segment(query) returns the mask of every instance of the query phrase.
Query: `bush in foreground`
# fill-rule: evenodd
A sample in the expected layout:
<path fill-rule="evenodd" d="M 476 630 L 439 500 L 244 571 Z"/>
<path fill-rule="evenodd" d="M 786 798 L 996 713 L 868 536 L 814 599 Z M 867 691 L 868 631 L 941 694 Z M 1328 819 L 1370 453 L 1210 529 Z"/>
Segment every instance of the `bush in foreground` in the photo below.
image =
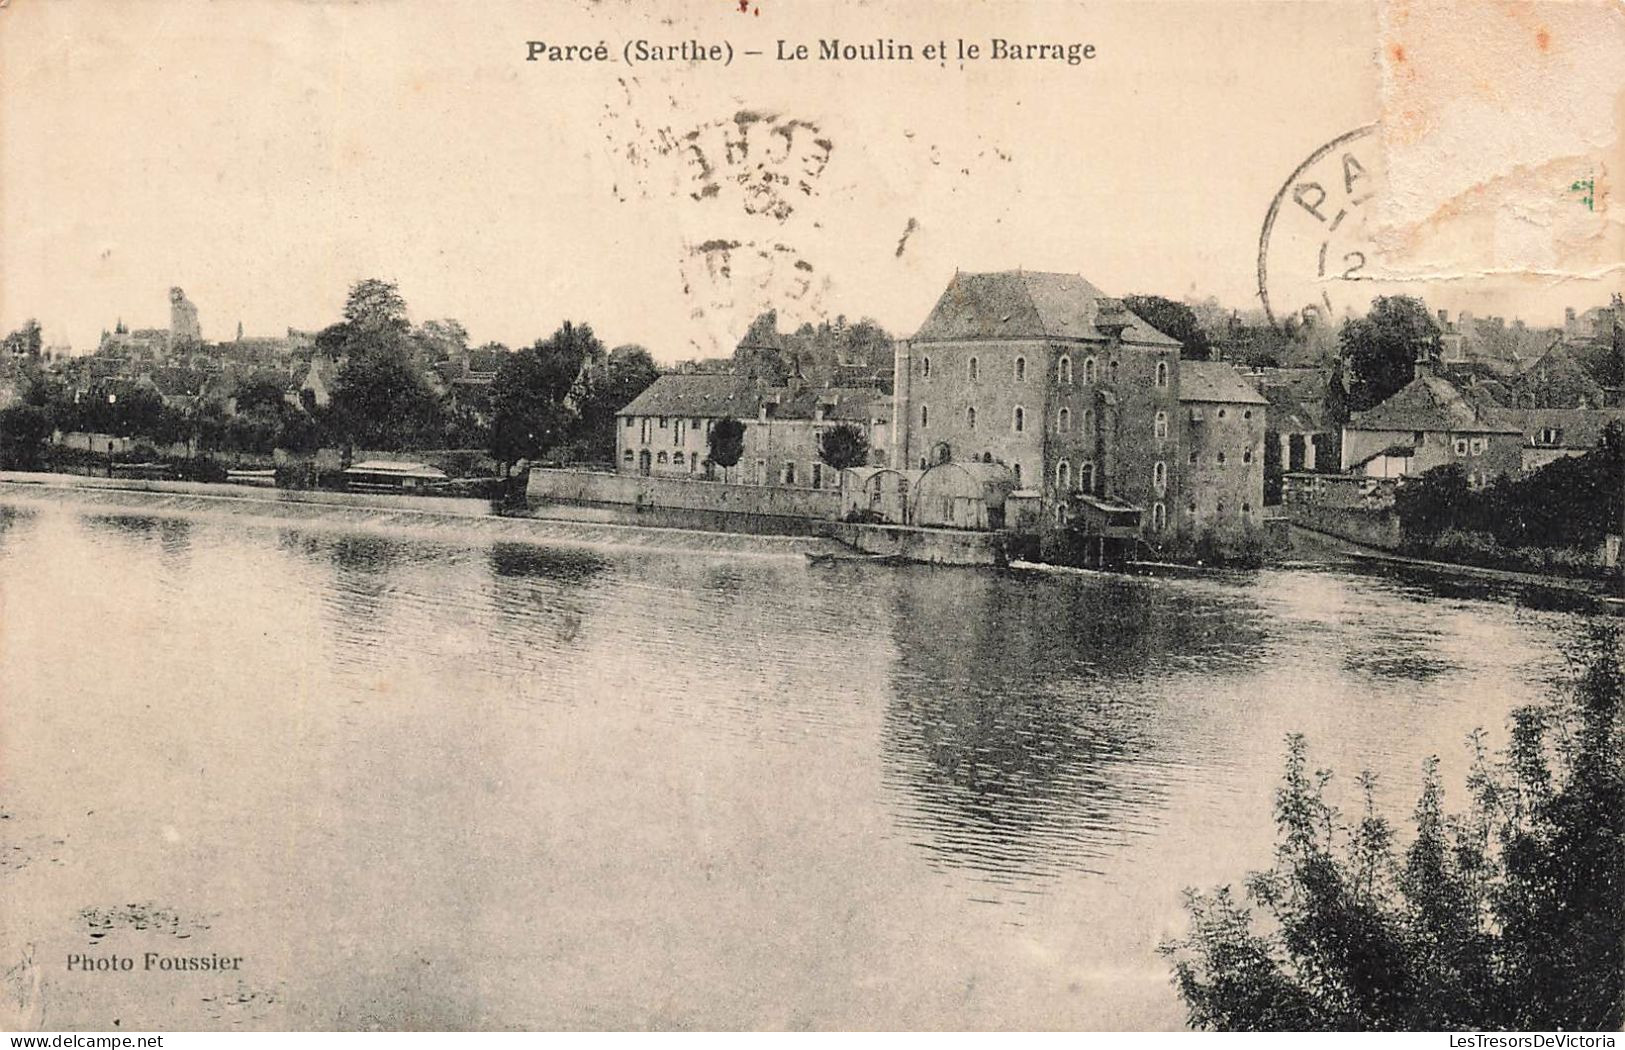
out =
<path fill-rule="evenodd" d="M 1572 653 L 1570 680 L 1546 703 L 1514 712 L 1507 751 L 1491 757 L 1477 736 L 1467 812 L 1447 816 L 1435 758 L 1429 760 L 1410 845 L 1400 853 L 1393 829 L 1372 805 L 1373 779 L 1362 777 L 1367 803 L 1358 819 L 1346 822 L 1323 796 L 1330 772 L 1310 772 L 1303 738 L 1289 737 L 1286 774 L 1275 803 L 1279 836 L 1273 868 L 1250 876 L 1239 896 L 1228 887 L 1187 895 L 1189 935 L 1163 946 L 1192 1027 L 1223 1030 L 1618 1030 L 1625 1022 L 1625 725 L 1620 713 L 1625 697 L 1618 628 L 1598 627 Z"/>

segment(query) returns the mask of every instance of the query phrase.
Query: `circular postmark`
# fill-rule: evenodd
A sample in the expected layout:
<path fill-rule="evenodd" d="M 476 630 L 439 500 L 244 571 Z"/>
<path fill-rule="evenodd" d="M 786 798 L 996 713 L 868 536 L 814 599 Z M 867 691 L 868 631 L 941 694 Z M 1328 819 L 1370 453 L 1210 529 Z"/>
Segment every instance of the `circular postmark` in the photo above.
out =
<path fill-rule="evenodd" d="M 1364 306 L 1357 282 L 1370 280 L 1373 247 L 1365 225 L 1365 206 L 1377 191 L 1382 175 L 1374 123 L 1351 131 L 1319 147 L 1288 177 L 1270 205 L 1260 236 L 1257 272 L 1260 298 L 1271 324 L 1279 328 L 1290 318 L 1332 322 L 1345 307 Z"/>

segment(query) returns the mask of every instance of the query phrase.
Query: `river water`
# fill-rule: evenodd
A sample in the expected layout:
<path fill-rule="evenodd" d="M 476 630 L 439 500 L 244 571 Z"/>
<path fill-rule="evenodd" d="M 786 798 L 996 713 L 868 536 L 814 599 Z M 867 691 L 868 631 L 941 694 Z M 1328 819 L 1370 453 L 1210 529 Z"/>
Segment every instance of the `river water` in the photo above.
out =
<path fill-rule="evenodd" d="M 717 536 L 715 549 L 667 550 L 461 538 L 456 523 L 376 530 L 334 517 L 278 523 L 207 509 L 181 514 L 5 496 L 0 504 L 0 962 L 13 1022 L 55 1028 L 794 1028 L 1179 1027 L 1183 1016 L 1156 944 L 1182 930 L 1181 889 L 1234 881 L 1270 860 L 1272 798 L 1287 732 L 1302 732 L 1345 789 L 1362 767 L 1378 772 L 1381 805 L 1403 818 L 1431 753 L 1459 776 L 1467 732 L 1541 696 L 1587 615 L 1304 565 L 1227 578 L 1152 580 L 1081 574 L 825 565 Z M 146 954 L 241 958 L 231 972 L 144 970 Z M 73 958 L 131 957 L 131 972 L 72 970 Z"/>

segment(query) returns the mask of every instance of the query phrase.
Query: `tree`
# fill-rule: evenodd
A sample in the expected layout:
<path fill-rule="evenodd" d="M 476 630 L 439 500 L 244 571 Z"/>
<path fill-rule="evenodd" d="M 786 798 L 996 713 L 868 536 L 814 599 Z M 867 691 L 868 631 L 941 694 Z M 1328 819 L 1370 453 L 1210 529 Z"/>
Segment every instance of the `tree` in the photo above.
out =
<path fill-rule="evenodd" d="M 651 385 L 660 373 L 652 357 L 645 348 L 634 344 L 615 347 L 600 364 L 589 368 L 579 404 L 579 424 L 574 438 L 584 458 L 607 461 L 613 458 L 615 443 L 614 427 L 617 413 Z"/>
<path fill-rule="evenodd" d="M 1445 530 L 1453 528 L 1476 534 L 1490 534 L 1503 553 L 1521 548 L 1565 548 L 1593 552 L 1608 533 L 1620 531 L 1621 478 L 1625 478 L 1625 427 L 1615 420 L 1606 426 L 1596 447 L 1582 455 L 1562 457 L 1523 477 L 1503 476 L 1487 489 L 1469 489 L 1464 469 L 1455 463 L 1436 468 L 1408 481 L 1396 491 L 1395 508 L 1407 544 L 1424 547 L 1434 544 Z"/>
<path fill-rule="evenodd" d="M 462 323 L 453 318 L 426 321 L 415 330 L 413 337 L 428 360 L 435 362 L 447 360 L 466 351 L 468 347 L 468 333 Z"/>
<path fill-rule="evenodd" d="M 1344 322 L 1339 337 L 1341 354 L 1348 376 L 1348 409 L 1362 412 L 1382 402 L 1414 379 L 1417 363 L 1438 360 L 1441 344 L 1438 326 L 1421 300 L 1406 296 L 1380 296 L 1375 299 L 1365 318 L 1352 318 Z"/>
<path fill-rule="evenodd" d="M 348 443 L 362 447 L 393 450 L 432 446 L 444 440 L 445 423 L 444 408 L 425 371 L 422 352 L 411 337 L 405 304 L 394 282 L 366 278 L 351 286 L 344 310 L 345 321 L 323 330 L 316 338 L 317 350 L 344 361 L 337 375 L 328 414 L 334 431 Z M 280 431 L 280 419 L 273 424 Z"/>
<path fill-rule="evenodd" d="M 745 425 L 741 421 L 730 418 L 723 418 L 714 423 L 708 436 L 708 455 L 710 462 L 724 469 L 724 480 L 727 480 L 727 471 L 738 463 L 744 452 Z"/>
<path fill-rule="evenodd" d="M 826 464 L 839 471 L 867 463 L 869 448 L 868 438 L 863 429 L 851 423 L 842 423 L 819 432 L 819 458 Z"/>
<path fill-rule="evenodd" d="M 394 282 L 372 278 L 357 281 L 350 288 L 343 311 L 345 322 L 350 328 L 363 332 L 389 332 L 403 335 L 409 328 L 405 302 Z"/>
<path fill-rule="evenodd" d="M 241 413 L 256 412 L 267 412 L 278 415 L 285 406 L 285 384 L 277 379 L 263 375 L 246 380 L 238 386 L 234 394 L 237 411 Z"/>
<path fill-rule="evenodd" d="M 165 408 L 161 395 L 146 387 L 124 385 L 119 389 L 93 388 L 85 399 L 92 420 L 96 422 L 96 429 L 122 437 L 152 436 L 158 427 Z"/>
<path fill-rule="evenodd" d="M 0 465 L 7 469 L 32 470 L 38 467 L 43 449 L 53 430 L 52 420 L 46 410 L 40 406 L 24 402 L 12 405 L 0 411 Z"/>
<path fill-rule="evenodd" d="M 38 358 L 42 348 L 42 338 L 40 324 L 33 318 L 28 318 L 23 325 L 6 336 L 0 346 L 6 354 L 31 358 Z"/>
<path fill-rule="evenodd" d="M 1415 835 L 1402 855 L 1395 851 L 1393 829 L 1372 805 L 1373 778 L 1361 777 L 1367 803 L 1358 819 L 1347 821 L 1324 799 L 1330 772 L 1309 772 L 1303 738 L 1289 737 L 1286 775 L 1275 804 L 1279 836 L 1274 867 L 1250 877 L 1240 898 L 1229 888 L 1187 895 L 1190 933 L 1163 946 L 1193 1027 L 1240 1030 L 1617 1030 L 1625 1020 L 1625 681 L 1619 627 L 1598 624 L 1571 652 L 1569 680 L 1543 704 L 1514 712 L 1508 749 L 1493 758 L 1475 733 L 1468 811 L 1447 816 L 1436 758 L 1425 763 L 1424 788 L 1414 812 Z"/>
<path fill-rule="evenodd" d="M 1123 301 L 1129 309 L 1157 330 L 1182 344 L 1182 359 L 1207 360 L 1211 357 L 1210 338 L 1190 306 L 1156 295 L 1129 295 Z"/>
<path fill-rule="evenodd" d="M 373 333 L 359 334 L 352 342 L 348 358 L 337 375 L 329 411 L 339 433 L 348 443 L 365 448 L 386 449 L 430 447 L 440 439 L 443 429 L 442 407 L 402 338 Z"/>
<path fill-rule="evenodd" d="M 1395 491 L 1395 510 L 1406 542 L 1424 544 L 1429 543 L 1445 530 L 1455 524 L 1459 515 L 1464 512 L 1469 493 L 1466 471 L 1458 464 L 1452 463 L 1431 469 L 1409 480 Z"/>
<path fill-rule="evenodd" d="M 603 348 L 588 325 L 577 325 L 567 321 L 549 338 L 507 356 L 499 367 L 492 390 L 493 413 L 490 451 L 505 468 L 521 459 L 534 459 L 563 445 L 574 436 L 579 420 L 579 406 L 585 395 L 584 364 L 603 358 Z"/>

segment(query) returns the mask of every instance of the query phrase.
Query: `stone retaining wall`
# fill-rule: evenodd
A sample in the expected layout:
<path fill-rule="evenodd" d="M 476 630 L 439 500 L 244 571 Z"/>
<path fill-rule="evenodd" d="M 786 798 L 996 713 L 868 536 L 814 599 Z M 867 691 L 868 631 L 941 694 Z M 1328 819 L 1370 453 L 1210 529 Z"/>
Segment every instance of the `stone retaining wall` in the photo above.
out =
<path fill-rule="evenodd" d="M 526 497 L 533 507 L 551 501 L 608 504 L 655 509 L 691 510 L 754 516 L 806 518 L 833 521 L 841 514 L 839 489 L 814 489 L 767 485 L 762 486 L 624 474 L 537 468 L 530 469 Z"/>

